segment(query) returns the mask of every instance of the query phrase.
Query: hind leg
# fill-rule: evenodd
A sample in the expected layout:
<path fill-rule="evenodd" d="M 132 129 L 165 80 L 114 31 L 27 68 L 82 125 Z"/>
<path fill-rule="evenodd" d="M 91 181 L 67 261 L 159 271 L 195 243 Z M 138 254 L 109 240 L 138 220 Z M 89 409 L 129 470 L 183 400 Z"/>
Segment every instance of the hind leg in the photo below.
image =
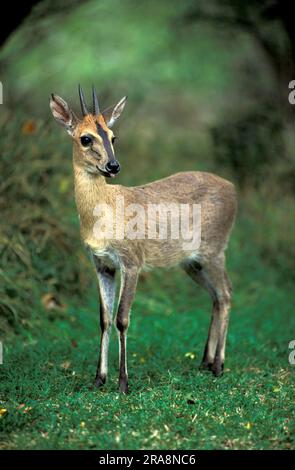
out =
<path fill-rule="evenodd" d="M 229 279 L 225 270 L 224 255 L 201 265 L 195 261 L 191 261 L 184 266 L 185 271 L 190 275 L 190 277 L 208 291 L 212 299 L 213 305 L 212 315 L 209 330 L 208 338 L 205 349 L 202 364 L 202 368 L 209 369 L 217 376 L 221 374 L 224 366 L 225 348 L 228 325 L 231 296 L 231 288 Z"/>

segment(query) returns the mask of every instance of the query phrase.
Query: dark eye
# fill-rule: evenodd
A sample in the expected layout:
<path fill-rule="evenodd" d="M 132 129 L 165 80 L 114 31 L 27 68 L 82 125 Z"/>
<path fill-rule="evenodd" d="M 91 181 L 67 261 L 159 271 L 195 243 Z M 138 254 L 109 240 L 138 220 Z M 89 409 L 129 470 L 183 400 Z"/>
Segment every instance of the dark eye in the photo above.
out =
<path fill-rule="evenodd" d="M 117 139 L 116 135 L 115 137 L 114 135 L 111 140 L 112 140 L 112 144 L 114 144 L 114 143 Z"/>
<path fill-rule="evenodd" d="M 92 138 L 90 136 L 86 135 L 85 136 L 81 136 L 80 141 L 81 139 L 81 144 L 85 147 L 89 146 L 92 142 Z"/>

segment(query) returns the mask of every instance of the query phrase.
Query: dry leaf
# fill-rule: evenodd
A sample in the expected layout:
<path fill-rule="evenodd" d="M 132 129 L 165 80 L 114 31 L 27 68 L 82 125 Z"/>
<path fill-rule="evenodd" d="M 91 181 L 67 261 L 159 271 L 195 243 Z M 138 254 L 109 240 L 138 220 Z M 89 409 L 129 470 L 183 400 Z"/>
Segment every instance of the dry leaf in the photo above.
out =
<path fill-rule="evenodd" d="M 28 120 L 23 124 L 22 129 L 21 131 L 23 135 L 29 135 L 35 133 L 37 127 L 36 123 L 32 120 Z"/>
<path fill-rule="evenodd" d="M 65 370 L 69 369 L 69 368 L 71 364 L 71 362 L 67 360 L 60 364 L 60 367 Z"/>
<path fill-rule="evenodd" d="M 48 294 L 44 294 L 41 299 L 43 306 L 48 310 L 63 310 L 67 307 L 59 301 L 55 295 L 51 293 L 46 293 Z"/>

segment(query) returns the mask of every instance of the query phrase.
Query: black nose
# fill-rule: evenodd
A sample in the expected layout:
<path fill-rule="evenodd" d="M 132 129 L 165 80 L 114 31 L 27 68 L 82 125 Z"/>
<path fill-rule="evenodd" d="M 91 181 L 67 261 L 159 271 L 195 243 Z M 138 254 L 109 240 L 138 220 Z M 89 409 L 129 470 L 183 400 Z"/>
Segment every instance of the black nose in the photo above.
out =
<path fill-rule="evenodd" d="M 120 165 L 118 161 L 114 160 L 113 161 L 109 161 L 106 165 L 106 169 L 109 173 L 116 174 L 120 171 Z"/>

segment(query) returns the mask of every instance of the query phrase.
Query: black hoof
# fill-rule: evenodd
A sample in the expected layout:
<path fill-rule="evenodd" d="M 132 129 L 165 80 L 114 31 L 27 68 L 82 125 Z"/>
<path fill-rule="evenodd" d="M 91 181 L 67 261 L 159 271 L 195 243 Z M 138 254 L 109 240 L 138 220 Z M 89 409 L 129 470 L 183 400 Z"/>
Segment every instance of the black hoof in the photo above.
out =
<path fill-rule="evenodd" d="M 106 377 L 101 376 L 98 376 L 95 378 L 94 385 L 96 388 L 101 388 L 106 382 Z"/>
<path fill-rule="evenodd" d="M 128 394 L 128 383 L 126 379 L 123 379 L 119 381 L 119 392 L 124 394 Z"/>
<path fill-rule="evenodd" d="M 199 369 L 201 371 L 210 371 L 212 370 L 212 366 L 213 364 L 206 361 L 204 361 L 200 364 Z"/>
<path fill-rule="evenodd" d="M 215 360 L 212 366 L 211 370 L 215 377 L 219 377 L 223 375 L 224 368 L 224 364 L 217 360 Z"/>

